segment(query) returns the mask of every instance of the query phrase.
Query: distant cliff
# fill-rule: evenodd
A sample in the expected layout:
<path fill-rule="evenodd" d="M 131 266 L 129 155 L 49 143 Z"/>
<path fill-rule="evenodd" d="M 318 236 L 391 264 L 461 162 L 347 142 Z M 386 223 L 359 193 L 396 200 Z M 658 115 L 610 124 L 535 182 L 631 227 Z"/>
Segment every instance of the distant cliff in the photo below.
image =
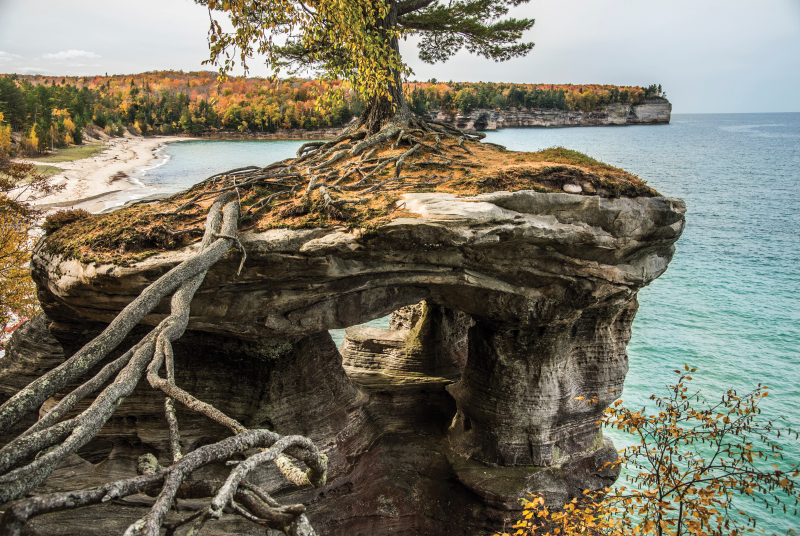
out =
<path fill-rule="evenodd" d="M 669 124 L 672 106 L 668 100 L 661 98 L 647 98 L 644 104 L 626 104 L 618 103 L 606 105 L 599 110 L 590 112 L 566 110 L 534 108 L 510 108 L 506 110 L 476 109 L 466 114 L 450 114 L 440 111 L 432 111 L 429 115 L 433 119 L 455 125 L 460 128 L 480 130 L 496 130 L 501 128 L 534 127 L 564 127 L 643 124 Z"/>
<path fill-rule="evenodd" d="M 512 107 L 506 110 L 476 109 L 466 114 L 451 114 L 434 110 L 429 113 L 430 118 L 451 124 L 460 128 L 490 131 L 505 128 L 534 127 L 569 127 L 640 124 L 666 124 L 670 122 L 672 105 L 668 100 L 661 98 L 649 98 L 642 104 L 627 104 L 617 103 L 605 105 L 598 110 L 589 112 L 556 109 L 552 108 L 518 108 Z M 273 132 L 246 131 L 242 132 L 232 129 L 207 130 L 196 136 L 207 139 L 273 140 L 312 139 L 332 139 L 341 132 L 341 127 L 320 129 L 279 129 Z"/>

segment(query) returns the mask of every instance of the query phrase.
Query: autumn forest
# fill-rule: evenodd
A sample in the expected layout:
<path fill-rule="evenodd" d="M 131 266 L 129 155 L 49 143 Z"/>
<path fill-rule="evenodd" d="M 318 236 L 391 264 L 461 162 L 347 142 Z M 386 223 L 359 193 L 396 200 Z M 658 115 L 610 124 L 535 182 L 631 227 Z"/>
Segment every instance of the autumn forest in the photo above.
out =
<path fill-rule="evenodd" d="M 342 126 L 361 113 L 363 104 L 347 83 L 340 80 L 274 79 L 231 77 L 221 82 L 211 72 L 190 72 L 161 71 L 132 75 L 81 77 L 51 77 L 36 75 L 0 75 L 0 141 L 0 151 L 10 151 L 10 132 L 19 133 L 18 153 L 31 154 L 79 142 L 85 127 L 91 124 L 114 136 L 121 136 L 126 129 L 133 134 L 199 134 L 210 131 L 273 132 L 279 129 L 312 129 Z M 434 79 L 426 82 L 412 82 L 405 85 L 408 104 L 418 115 L 438 111 L 467 113 L 476 108 L 507 109 L 511 107 L 591 111 L 612 103 L 641 103 L 647 98 L 664 96 L 660 85 L 624 87 L 605 85 L 474 83 L 439 82 Z"/>

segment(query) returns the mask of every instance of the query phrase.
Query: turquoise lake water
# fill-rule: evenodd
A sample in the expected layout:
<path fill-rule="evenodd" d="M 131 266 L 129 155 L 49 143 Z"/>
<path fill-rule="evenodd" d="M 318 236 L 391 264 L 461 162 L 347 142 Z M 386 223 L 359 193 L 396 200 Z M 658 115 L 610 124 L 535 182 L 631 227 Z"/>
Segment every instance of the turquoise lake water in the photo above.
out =
<path fill-rule="evenodd" d="M 768 418 L 784 416 L 792 427 L 800 429 L 800 114 L 673 115 L 670 125 L 549 129 L 509 129 L 488 133 L 487 140 L 515 150 L 535 150 L 562 145 L 637 174 L 664 195 L 684 199 L 687 204 L 687 226 L 667 273 L 639 293 L 640 308 L 633 327 L 633 337 L 629 346 L 630 366 L 622 399 L 631 409 L 649 405 L 648 396 L 674 380 L 673 370 L 686 363 L 699 368 L 692 383 L 713 399 L 730 387 L 746 391 L 760 382 L 771 386 L 771 396 L 762 405 Z M 301 141 L 192 141 L 171 144 L 163 150 L 170 160 L 145 174 L 143 182 L 171 190 L 180 190 L 216 172 L 251 164 L 264 165 L 293 155 Z M 758 528 L 779 533 L 800 527 L 800 519 L 779 514 L 759 514 Z M 783 444 L 788 461 L 800 462 L 800 444 L 787 440 Z M 614 441 L 621 449 L 627 439 L 613 434 Z M 387 328 L 384 319 L 373 323 Z"/>

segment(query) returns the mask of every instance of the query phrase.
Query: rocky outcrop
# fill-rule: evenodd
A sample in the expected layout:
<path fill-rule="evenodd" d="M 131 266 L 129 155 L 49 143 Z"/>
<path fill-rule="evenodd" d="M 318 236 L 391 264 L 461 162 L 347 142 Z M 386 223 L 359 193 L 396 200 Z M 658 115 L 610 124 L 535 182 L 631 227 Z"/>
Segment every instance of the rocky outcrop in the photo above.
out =
<path fill-rule="evenodd" d="M 611 104 L 603 106 L 600 110 L 590 112 L 550 109 L 528 108 L 511 108 L 507 110 L 476 109 L 466 114 L 457 114 L 453 115 L 438 111 L 430 113 L 431 119 L 449 123 L 459 128 L 491 131 L 503 128 L 532 127 L 564 127 L 645 124 L 666 124 L 670 122 L 672 106 L 670 102 L 661 98 L 649 98 L 642 104 Z"/>
<path fill-rule="evenodd" d="M 541 490 L 552 504 L 559 504 L 586 489 L 599 489 L 617 476 L 601 467 L 617 455 L 595 424 L 604 407 L 620 394 L 627 366 L 626 346 L 637 305 L 635 294 L 665 271 L 684 226 L 685 204 L 665 197 L 619 198 L 521 191 L 461 198 L 445 193 L 407 194 L 399 201 L 407 215 L 377 229 L 276 229 L 239 236 L 248 254 L 243 272 L 236 276 L 240 258 L 235 250 L 211 269 L 192 303 L 189 331 L 175 343 L 177 383 L 250 427 L 269 427 L 282 434 L 306 434 L 332 458 L 328 485 L 319 489 L 290 489 L 273 469 L 265 469 L 254 478 L 282 501 L 308 504 L 309 518 L 321 534 L 492 534 L 517 515 L 519 496 Z M 161 253 L 128 267 L 82 263 L 50 254 L 42 243 L 33 259 L 33 272 L 47 319 L 38 319 L 13 347 L 10 363 L 34 363 L 42 371 L 72 353 L 150 283 L 192 253 L 193 248 Z M 131 460 L 144 451 L 167 457 L 162 397 L 142 383 L 93 442 L 45 484 L 51 488 L 86 483 L 99 475 L 135 473 Z M 222 431 L 188 412 L 179 414 L 186 450 L 218 438 Z M 58 534 L 44 527 L 73 523 L 77 512 L 41 517 L 30 533 Z M 129 500 L 106 515 L 102 535 L 131 517 L 118 508 L 143 509 Z M 21 383 L 4 361 L 0 384 L 8 395 Z M 143 332 L 169 314 L 166 299 L 137 329 Z M 348 327 L 345 341 L 338 352 L 326 330 Z M 358 326 L 394 312 L 389 330 Z M 599 404 L 587 405 L 574 398 L 599 396 Z M 47 342 L 47 348 L 36 348 L 31 338 Z"/>
<path fill-rule="evenodd" d="M 684 202 L 662 197 L 629 199 L 523 191 L 490 193 L 467 199 L 444 193 L 405 194 L 400 202 L 412 217 L 399 218 L 380 229 L 369 231 L 341 228 L 311 229 L 274 229 L 240 236 L 248 255 L 244 271 L 237 277 L 239 258 L 233 251 L 209 273 L 193 301 L 189 328 L 243 338 L 298 336 L 361 324 L 423 299 L 513 326 L 556 323 L 570 320 L 585 306 L 597 307 L 608 296 L 631 299 L 637 290 L 664 272 L 683 227 Z M 80 263 L 53 255 L 40 247 L 33 261 L 33 275 L 40 287 L 40 299 L 46 312 L 55 320 L 80 318 L 107 323 L 149 283 L 193 253 L 195 245 L 181 251 L 160 253 L 129 267 Z M 167 299 L 143 323 L 154 326 L 166 314 Z"/>
<path fill-rule="evenodd" d="M 643 104 L 628 104 L 620 103 L 605 105 L 600 110 L 589 112 L 552 109 L 548 108 L 520 108 L 512 107 L 506 110 L 484 109 L 476 109 L 466 114 L 451 114 L 441 111 L 433 111 L 428 115 L 432 119 L 450 124 L 459 128 L 483 131 L 491 131 L 503 128 L 538 127 L 564 127 L 647 124 L 666 124 L 670 123 L 672 106 L 670 102 L 663 98 L 648 98 Z M 198 137 L 205 139 L 272 140 L 319 139 L 332 139 L 341 132 L 341 128 L 318 129 L 279 129 L 273 132 L 227 130 L 223 129 L 203 131 Z"/>

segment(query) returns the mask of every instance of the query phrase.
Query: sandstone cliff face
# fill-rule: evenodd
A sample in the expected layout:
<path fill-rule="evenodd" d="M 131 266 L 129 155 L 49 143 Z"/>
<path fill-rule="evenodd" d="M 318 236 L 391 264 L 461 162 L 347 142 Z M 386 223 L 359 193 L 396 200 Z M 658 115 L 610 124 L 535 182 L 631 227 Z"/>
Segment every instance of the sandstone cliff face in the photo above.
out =
<path fill-rule="evenodd" d="M 535 127 L 563 127 L 646 124 L 666 124 L 670 122 L 672 106 L 670 102 L 661 98 L 650 98 L 643 104 L 611 104 L 598 111 L 590 112 L 543 109 L 511 108 L 507 110 L 477 109 L 467 114 L 452 115 L 435 111 L 430 114 L 431 119 L 448 123 L 463 129 L 490 131 L 506 128 Z M 275 132 L 241 132 L 232 130 L 205 131 L 199 137 L 205 139 L 275 140 L 296 139 L 332 139 L 342 131 L 338 127 L 327 129 L 280 129 Z"/>
<path fill-rule="evenodd" d="M 591 112 L 544 109 L 521 109 L 513 108 L 506 110 L 476 109 L 467 114 L 449 115 L 443 112 L 433 112 L 431 118 L 454 125 L 459 128 L 481 130 L 496 130 L 502 128 L 533 127 L 557 127 L 650 124 L 665 124 L 670 122 L 672 106 L 665 98 L 648 99 L 644 104 L 633 105 L 629 104 L 612 104 L 604 106 L 602 110 Z"/>
<path fill-rule="evenodd" d="M 239 255 L 234 250 L 211 270 L 192 304 L 189 330 L 175 345 L 177 383 L 250 427 L 268 427 L 280 433 L 309 435 L 332 459 L 328 485 L 321 489 L 291 490 L 274 470 L 266 469 L 254 477 L 281 500 L 308 504 L 309 518 L 321 534 L 491 534 L 516 517 L 519 496 L 542 490 L 551 504 L 560 504 L 584 490 L 607 486 L 617 475 L 599 469 L 617 455 L 594 424 L 605 406 L 621 394 L 637 291 L 665 272 L 684 225 L 685 204 L 679 200 L 660 197 L 630 199 L 523 191 L 462 198 L 443 193 L 407 194 L 399 201 L 412 215 L 371 231 L 337 228 L 298 230 L 280 229 L 240 235 L 249 257 L 238 278 Z M 191 249 L 160 254 L 130 267 L 81 264 L 49 253 L 40 246 L 32 264 L 45 314 L 20 333 L 0 371 L 0 388 L 7 397 L 22 384 L 16 375 L 23 363 L 31 370 L 47 370 L 75 351 L 145 287 L 190 254 Z M 96 439 L 44 484 L 47 489 L 61 489 L 135 471 L 133 460 L 144 451 L 168 457 L 161 396 L 143 382 Z M 29 528 L 31 534 L 62 534 L 52 526 L 73 526 L 82 515 L 104 520 L 85 534 L 106 534 L 125 526 L 143 506 L 129 500 L 100 509 L 44 516 Z M 185 450 L 217 439 L 224 431 L 187 412 L 179 414 Z M 137 328 L 144 331 L 167 315 L 166 300 Z M 357 325 L 393 313 L 389 331 Z M 349 327 L 343 346 L 337 351 L 327 330 Z M 232 528 L 237 521 L 225 518 L 216 533 L 250 533 L 251 528 Z M 602 403 L 590 407 L 574 399 L 598 395 Z M 211 468 L 206 471 L 221 475 L 225 467 Z"/>

